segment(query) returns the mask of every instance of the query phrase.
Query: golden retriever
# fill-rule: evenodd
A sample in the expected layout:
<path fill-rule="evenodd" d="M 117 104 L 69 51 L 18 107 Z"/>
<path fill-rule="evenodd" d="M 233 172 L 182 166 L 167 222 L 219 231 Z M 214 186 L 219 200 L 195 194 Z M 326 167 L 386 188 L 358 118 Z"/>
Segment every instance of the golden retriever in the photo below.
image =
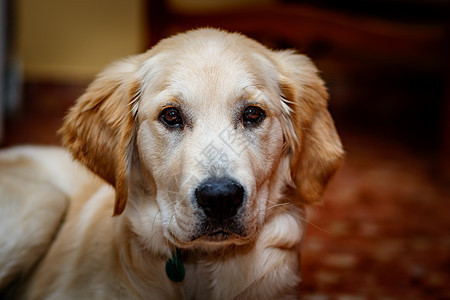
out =
<path fill-rule="evenodd" d="M 214 29 L 198 29 L 166 38 L 144 54 L 133 56 L 107 67 L 92 83 L 70 111 L 61 130 L 64 145 L 78 162 L 73 161 L 67 151 L 57 148 L 24 147 L 5 150 L 0 154 L 0 286 L 5 296 L 28 299 L 298 299 L 300 279 L 299 250 L 304 229 L 304 206 L 319 201 L 330 177 L 339 165 L 343 155 L 341 143 L 327 108 L 327 92 L 315 66 L 308 58 L 292 51 L 273 51 L 242 35 Z"/>

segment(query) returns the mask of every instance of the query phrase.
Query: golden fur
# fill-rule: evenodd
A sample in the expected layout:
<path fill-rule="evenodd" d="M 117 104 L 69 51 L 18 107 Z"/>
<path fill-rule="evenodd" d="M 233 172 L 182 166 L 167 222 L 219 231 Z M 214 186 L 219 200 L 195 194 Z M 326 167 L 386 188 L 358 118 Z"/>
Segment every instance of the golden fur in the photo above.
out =
<path fill-rule="evenodd" d="M 28 148 L 11 149 L 0 154 L 0 166 L 8 165 L 8 170 L 14 170 L 15 178 L 0 171 L 0 179 L 7 178 L 17 186 L 29 186 L 39 191 L 38 198 L 49 194 L 45 202 L 29 199 L 24 192 L 15 194 L 14 184 L 0 188 L 0 205 L 11 209 L 0 222 L 33 228 L 42 222 L 38 235 L 26 239 L 23 232 L 8 238 L 2 234 L 0 240 L 9 240 L 0 251 L 0 267 L 8 265 L 0 275 L 0 289 L 17 282 L 20 289 L 10 289 L 26 299 L 266 299 L 298 298 L 300 272 L 298 253 L 303 233 L 304 205 L 319 202 L 327 182 L 339 165 L 343 155 L 342 146 L 327 108 L 328 95 L 315 67 L 307 57 L 290 51 L 273 51 L 242 35 L 211 29 L 198 29 L 166 39 L 145 53 L 115 63 L 101 72 L 70 111 L 61 130 L 64 145 L 76 159 L 109 184 L 105 184 L 76 162 L 72 162 L 62 149 Z M 205 216 L 193 199 L 194 190 L 206 177 L 233 177 L 245 189 L 245 199 L 233 221 L 235 225 L 225 236 L 213 237 Z M 182 283 L 174 283 L 167 278 L 163 267 L 175 250 L 179 248 L 187 276 Z M 170 106 L 179 107 L 187 125 L 181 130 L 168 129 L 160 120 L 161 110 Z M 265 111 L 265 119 L 256 127 L 248 129 L 241 122 L 242 109 L 249 105 L 256 105 Z M 35 173 L 46 179 L 41 189 L 29 175 Z M 24 215 L 26 210 L 43 212 L 18 221 L 14 216 Z M 27 259 L 15 256 L 20 250 Z M 10 199 L 22 203 L 13 206 Z"/>

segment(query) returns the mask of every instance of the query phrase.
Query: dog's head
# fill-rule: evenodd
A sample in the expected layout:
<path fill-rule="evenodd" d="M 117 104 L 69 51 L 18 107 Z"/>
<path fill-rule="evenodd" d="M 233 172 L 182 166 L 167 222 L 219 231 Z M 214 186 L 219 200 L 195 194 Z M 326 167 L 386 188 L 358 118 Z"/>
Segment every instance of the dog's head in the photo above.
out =
<path fill-rule="evenodd" d="M 116 198 L 114 215 L 121 215 L 127 203 L 134 219 L 150 226 L 157 219 L 166 238 L 177 246 L 241 244 L 251 240 L 279 204 L 289 202 L 300 206 L 318 201 L 328 180 L 340 163 L 343 151 L 332 120 L 327 110 L 327 93 L 315 67 L 308 58 L 290 51 L 272 51 L 258 43 L 241 35 L 210 29 L 200 29 L 165 39 L 146 53 L 132 57 L 111 66 L 102 72 L 70 111 L 61 130 L 64 144 L 76 158 L 116 188 Z"/>

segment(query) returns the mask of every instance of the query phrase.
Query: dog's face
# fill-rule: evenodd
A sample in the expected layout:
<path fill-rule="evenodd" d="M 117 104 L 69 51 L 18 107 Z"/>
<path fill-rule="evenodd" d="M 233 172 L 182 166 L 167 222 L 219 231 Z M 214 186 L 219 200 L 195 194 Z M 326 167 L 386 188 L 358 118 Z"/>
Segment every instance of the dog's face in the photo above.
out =
<path fill-rule="evenodd" d="M 154 180 L 156 188 L 156 199 L 161 210 L 161 216 L 167 235 L 178 244 L 187 245 L 193 242 L 243 241 L 252 234 L 263 221 L 267 209 L 270 189 L 270 180 L 275 174 L 283 148 L 283 134 L 281 124 L 281 111 L 274 103 L 274 99 L 280 101 L 276 79 L 263 74 L 275 74 L 275 70 L 268 60 L 257 53 L 243 53 L 238 49 L 226 47 L 224 40 L 206 40 L 201 48 L 195 43 L 188 43 L 172 50 L 167 50 L 146 61 L 148 70 L 164 70 L 149 76 L 153 79 L 144 83 L 137 115 L 138 125 L 136 142 L 140 159 L 149 177 Z"/>
<path fill-rule="evenodd" d="M 103 72 L 80 99 L 67 118 L 62 130 L 65 144 L 75 156 L 116 188 L 116 214 L 122 213 L 128 198 L 132 218 L 139 224 L 152 224 L 158 217 L 166 240 L 179 247 L 209 247 L 230 244 L 242 244 L 252 240 L 266 220 L 281 203 L 294 202 L 298 205 L 318 200 L 328 179 L 340 161 L 342 150 L 331 119 L 326 109 L 326 92 L 314 66 L 306 57 L 288 52 L 273 52 L 259 44 L 242 36 L 208 29 L 188 32 L 165 40 L 146 53 L 116 64 Z M 139 234 L 145 235 L 145 229 L 139 228 Z"/>

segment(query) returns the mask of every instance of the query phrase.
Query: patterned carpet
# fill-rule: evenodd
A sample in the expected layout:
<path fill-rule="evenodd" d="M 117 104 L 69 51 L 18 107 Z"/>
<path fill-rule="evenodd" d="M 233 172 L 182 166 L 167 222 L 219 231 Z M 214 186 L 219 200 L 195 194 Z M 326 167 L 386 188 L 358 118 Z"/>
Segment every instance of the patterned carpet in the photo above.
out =
<path fill-rule="evenodd" d="M 304 300 L 326 300 L 330 299 L 349 300 L 378 299 L 450 299 L 450 189 L 439 178 L 425 158 L 411 154 L 411 150 L 399 144 L 358 136 L 349 137 L 344 134 L 344 141 L 347 151 L 347 161 L 328 188 L 323 205 L 309 209 L 309 225 L 303 249 Z"/>

